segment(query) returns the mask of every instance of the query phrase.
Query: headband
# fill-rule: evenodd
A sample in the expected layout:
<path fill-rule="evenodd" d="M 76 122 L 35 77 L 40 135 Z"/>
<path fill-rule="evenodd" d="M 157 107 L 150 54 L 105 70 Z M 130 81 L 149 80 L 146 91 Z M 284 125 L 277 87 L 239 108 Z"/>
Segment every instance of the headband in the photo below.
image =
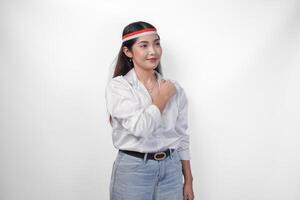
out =
<path fill-rule="evenodd" d="M 155 28 L 147 28 L 137 31 L 135 31 L 131 33 L 126 34 L 123 36 L 122 37 L 122 42 L 124 42 L 132 39 L 135 38 L 142 36 L 153 34 L 156 34 L 157 32 Z"/>

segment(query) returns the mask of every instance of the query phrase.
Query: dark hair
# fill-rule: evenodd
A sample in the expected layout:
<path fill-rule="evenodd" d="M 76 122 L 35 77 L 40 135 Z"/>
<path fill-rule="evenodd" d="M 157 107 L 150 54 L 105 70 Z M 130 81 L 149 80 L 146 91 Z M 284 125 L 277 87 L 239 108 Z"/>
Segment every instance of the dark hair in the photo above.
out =
<path fill-rule="evenodd" d="M 123 47 L 127 47 L 131 52 L 133 44 L 137 41 L 137 38 L 133 38 L 133 39 L 123 42 L 118 54 L 117 60 L 115 68 L 113 75 L 113 77 L 119 76 L 120 75 L 124 75 L 128 72 L 134 67 L 132 62 L 130 62 L 130 59 L 125 55 L 123 51 Z M 123 30 L 122 36 L 137 31 L 147 28 L 155 28 L 154 26 L 146 22 L 140 21 L 136 22 L 134 22 L 127 25 Z M 155 70 L 161 74 L 162 74 L 161 66 L 160 62 L 155 69 Z"/>
<path fill-rule="evenodd" d="M 125 54 L 123 51 L 123 47 L 127 47 L 131 52 L 133 44 L 137 41 L 137 38 L 133 38 L 133 39 L 123 42 L 118 54 L 117 60 L 114 72 L 113 73 L 113 78 L 118 76 L 120 75 L 124 75 L 128 72 L 134 67 L 132 62 L 130 62 L 130 60 Z M 154 26 L 146 22 L 140 21 L 136 21 L 138 22 L 134 22 L 127 25 L 123 30 L 122 36 L 137 31 L 147 28 L 155 28 Z M 161 64 L 159 63 L 155 70 L 161 74 L 162 74 Z M 112 122 L 112 118 L 110 114 L 109 119 L 110 125 Z M 159 34 L 158 37 L 160 38 Z"/>

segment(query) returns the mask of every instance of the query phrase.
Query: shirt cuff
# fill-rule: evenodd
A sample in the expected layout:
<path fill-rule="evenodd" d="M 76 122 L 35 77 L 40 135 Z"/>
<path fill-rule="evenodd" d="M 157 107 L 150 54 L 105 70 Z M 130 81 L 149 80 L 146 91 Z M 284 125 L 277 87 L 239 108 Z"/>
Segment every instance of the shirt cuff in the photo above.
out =
<path fill-rule="evenodd" d="M 190 154 L 190 150 L 189 149 L 185 149 L 187 150 L 178 151 L 179 156 L 181 160 L 190 160 L 191 158 Z"/>

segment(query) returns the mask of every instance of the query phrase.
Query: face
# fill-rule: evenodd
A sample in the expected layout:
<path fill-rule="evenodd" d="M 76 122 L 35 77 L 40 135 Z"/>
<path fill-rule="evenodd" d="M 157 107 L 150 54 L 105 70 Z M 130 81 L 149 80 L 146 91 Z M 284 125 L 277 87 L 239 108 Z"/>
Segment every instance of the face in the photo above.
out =
<path fill-rule="evenodd" d="M 160 45 L 160 41 L 158 35 L 156 34 L 150 34 L 152 35 L 148 35 L 139 37 L 132 47 L 132 51 L 126 50 L 126 48 L 124 52 L 128 57 L 132 58 L 135 67 L 137 67 L 141 68 L 145 70 L 151 70 L 155 69 L 158 65 L 159 64 L 162 53 L 162 49 Z"/>

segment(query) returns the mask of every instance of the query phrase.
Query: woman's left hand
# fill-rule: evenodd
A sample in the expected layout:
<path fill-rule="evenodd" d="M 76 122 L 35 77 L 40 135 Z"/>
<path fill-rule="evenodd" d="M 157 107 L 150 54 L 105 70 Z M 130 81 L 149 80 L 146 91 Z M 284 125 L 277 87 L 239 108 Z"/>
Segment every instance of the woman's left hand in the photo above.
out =
<path fill-rule="evenodd" d="M 184 200 L 194 200 L 194 194 L 192 184 L 184 184 L 184 192 L 183 190 L 184 194 Z"/>

